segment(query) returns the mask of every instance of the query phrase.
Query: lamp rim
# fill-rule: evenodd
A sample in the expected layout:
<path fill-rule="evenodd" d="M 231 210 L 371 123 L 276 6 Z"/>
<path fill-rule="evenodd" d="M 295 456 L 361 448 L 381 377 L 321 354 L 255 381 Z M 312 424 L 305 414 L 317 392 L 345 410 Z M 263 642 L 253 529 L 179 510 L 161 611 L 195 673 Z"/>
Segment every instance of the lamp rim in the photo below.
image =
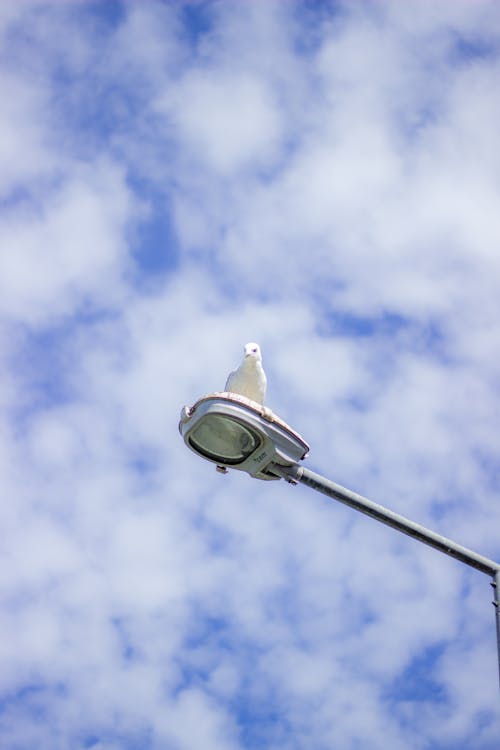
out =
<path fill-rule="evenodd" d="M 301 435 L 269 408 L 244 396 L 225 391 L 223 392 L 214 392 L 206 395 L 200 398 L 190 407 L 185 407 L 185 417 L 181 417 L 181 422 L 186 421 L 194 414 L 198 407 L 207 402 L 219 400 L 228 401 L 242 406 L 252 413 L 257 415 L 268 422 L 277 426 L 282 429 L 303 445 L 304 451 L 304 459 L 308 454 L 310 449 L 309 445 Z"/>

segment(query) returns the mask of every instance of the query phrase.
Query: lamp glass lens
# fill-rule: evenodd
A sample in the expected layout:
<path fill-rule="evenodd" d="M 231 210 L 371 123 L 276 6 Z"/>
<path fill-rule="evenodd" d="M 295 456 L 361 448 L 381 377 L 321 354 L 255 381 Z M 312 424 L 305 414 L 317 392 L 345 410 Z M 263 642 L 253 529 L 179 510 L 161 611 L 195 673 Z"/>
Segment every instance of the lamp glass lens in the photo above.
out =
<path fill-rule="evenodd" d="M 230 417 L 210 414 L 204 416 L 191 432 L 188 439 L 191 445 L 196 451 L 210 459 L 226 464 L 238 464 L 245 460 L 259 445 L 261 441 L 257 434 Z"/>

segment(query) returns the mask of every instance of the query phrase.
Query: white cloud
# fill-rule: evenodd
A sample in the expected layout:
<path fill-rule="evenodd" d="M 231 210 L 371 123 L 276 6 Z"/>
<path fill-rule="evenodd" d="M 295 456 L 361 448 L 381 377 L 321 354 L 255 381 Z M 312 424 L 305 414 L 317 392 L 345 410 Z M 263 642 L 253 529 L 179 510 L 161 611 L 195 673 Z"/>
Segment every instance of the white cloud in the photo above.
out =
<path fill-rule="evenodd" d="M 4 70 L 0 80 L 0 87 L 2 91 L 2 116 L 0 120 L 0 193 L 5 200 L 12 190 L 21 189 L 26 181 L 39 179 L 46 171 L 49 165 L 50 157 L 44 142 L 46 134 L 40 120 L 45 119 L 47 104 L 43 95 L 32 81 L 25 82 L 22 76 L 16 76 Z"/>
<path fill-rule="evenodd" d="M 248 75 L 223 73 L 218 75 L 216 71 L 192 71 L 174 90 L 156 104 L 160 112 L 164 112 L 177 131 L 177 138 L 188 155 L 193 154 L 192 169 L 199 163 L 223 176 L 246 167 L 254 169 L 266 166 L 276 152 L 281 131 L 280 115 L 271 93 L 262 82 Z"/>
<path fill-rule="evenodd" d="M 70 313 L 87 299 L 113 306 L 121 280 L 120 276 L 126 268 L 125 229 L 133 214 L 133 204 L 121 171 L 111 164 L 96 164 L 76 170 L 63 184 L 63 188 L 47 189 L 48 195 L 41 198 L 41 206 L 37 209 L 30 205 L 9 211 L 0 228 L 1 241 L 3 249 L 0 264 L 3 315 L 33 323 Z"/>

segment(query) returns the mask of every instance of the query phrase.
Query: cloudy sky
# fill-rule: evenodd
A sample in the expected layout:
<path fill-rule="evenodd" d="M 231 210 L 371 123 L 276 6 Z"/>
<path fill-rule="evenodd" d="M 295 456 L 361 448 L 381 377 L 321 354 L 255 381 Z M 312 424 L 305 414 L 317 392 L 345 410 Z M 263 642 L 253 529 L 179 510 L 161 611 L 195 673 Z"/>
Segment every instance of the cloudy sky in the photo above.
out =
<path fill-rule="evenodd" d="M 500 5 L 492 0 L 322 1 L 302 0 L 76 1 L 4 0 L 0 5 L 0 520 L 0 747 L 4 750 L 250 750 L 495 750 L 500 730 L 495 630 L 489 578 L 302 486 L 259 481 L 234 471 L 224 476 L 186 449 L 177 431 L 180 408 L 223 386 L 248 340 L 260 342 L 269 382 L 267 404 L 311 443 L 307 466 L 493 559 L 500 560 L 500 146 Z"/>

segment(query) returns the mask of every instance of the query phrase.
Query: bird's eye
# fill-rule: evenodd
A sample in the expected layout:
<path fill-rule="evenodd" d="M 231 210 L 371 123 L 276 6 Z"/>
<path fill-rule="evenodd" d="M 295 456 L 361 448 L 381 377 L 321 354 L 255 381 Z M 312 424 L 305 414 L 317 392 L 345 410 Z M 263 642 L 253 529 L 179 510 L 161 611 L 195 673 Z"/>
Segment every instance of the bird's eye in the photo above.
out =
<path fill-rule="evenodd" d="M 252 352 L 256 353 L 257 352 L 257 348 L 255 347 L 253 347 L 252 350 Z"/>

